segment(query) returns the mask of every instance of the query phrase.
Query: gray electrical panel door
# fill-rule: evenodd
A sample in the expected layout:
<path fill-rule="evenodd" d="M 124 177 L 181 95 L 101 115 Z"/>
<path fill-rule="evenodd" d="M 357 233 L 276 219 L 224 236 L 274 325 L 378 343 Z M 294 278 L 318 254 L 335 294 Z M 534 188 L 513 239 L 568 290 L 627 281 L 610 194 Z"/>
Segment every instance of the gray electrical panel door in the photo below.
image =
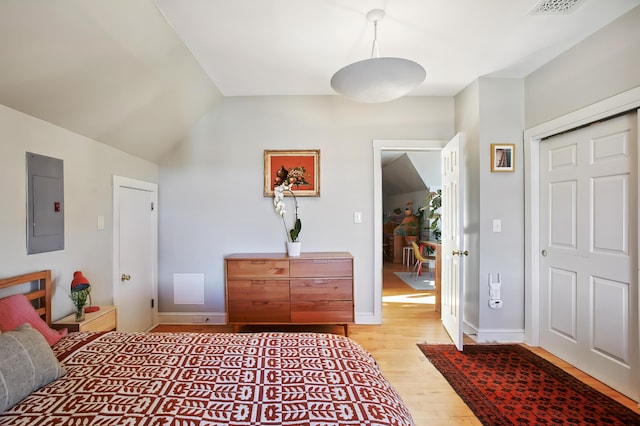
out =
<path fill-rule="evenodd" d="M 26 152 L 27 174 L 27 254 L 33 254 L 64 249 L 64 207 L 63 160 Z"/>

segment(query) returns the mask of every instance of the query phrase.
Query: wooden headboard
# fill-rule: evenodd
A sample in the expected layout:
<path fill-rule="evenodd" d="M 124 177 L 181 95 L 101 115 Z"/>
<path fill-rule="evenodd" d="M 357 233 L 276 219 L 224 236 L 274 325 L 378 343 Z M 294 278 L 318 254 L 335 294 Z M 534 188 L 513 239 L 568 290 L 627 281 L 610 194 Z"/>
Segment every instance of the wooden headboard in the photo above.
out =
<path fill-rule="evenodd" d="M 35 308 L 39 315 L 45 320 L 48 325 L 51 325 L 51 298 L 52 294 L 51 277 L 51 270 L 45 270 L 34 272 L 3 279 L 0 279 L 0 289 L 7 288 L 27 283 L 38 282 L 37 289 L 32 288 L 24 294 L 33 304 L 35 300 Z"/>

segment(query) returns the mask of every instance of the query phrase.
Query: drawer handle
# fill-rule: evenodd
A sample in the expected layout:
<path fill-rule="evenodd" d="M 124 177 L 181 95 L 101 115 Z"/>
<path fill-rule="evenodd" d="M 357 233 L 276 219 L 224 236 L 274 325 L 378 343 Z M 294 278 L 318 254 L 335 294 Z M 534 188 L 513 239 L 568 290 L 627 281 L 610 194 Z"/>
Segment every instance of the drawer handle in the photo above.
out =
<path fill-rule="evenodd" d="M 250 262 L 252 263 L 250 264 L 264 264 L 267 262 L 263 260 L 254 260 Z"/>
<path fill-rule="evenodd" d="M 251 280 L 251 284 L 263 285 L 267 282 L 264 280 Z"/>
<path fill-rule="evenodd" d="M 322 279 L 317 279 L 319 280 L 314 280 L 314 284 L 329 284 L 330 282 L 330 280 Z"/>
<path fill-rule="evenodd" d="M 314 263 L 325 264 L 329 262 L 327 259 L 314 259 L 313 261 Z"/>

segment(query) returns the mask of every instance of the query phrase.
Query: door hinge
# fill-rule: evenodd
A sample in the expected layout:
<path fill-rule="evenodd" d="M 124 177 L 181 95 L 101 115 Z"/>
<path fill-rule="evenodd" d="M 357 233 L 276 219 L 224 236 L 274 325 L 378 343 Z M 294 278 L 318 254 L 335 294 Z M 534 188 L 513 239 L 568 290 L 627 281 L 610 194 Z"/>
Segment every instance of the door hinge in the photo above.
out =
<path fill-rule="evenodd" d="M 151 202 L 151 211 L 154 211 L 154 202 Z"/>
<path fill-rule="evenodd" d="M 154 308 L 154 299 L 151 299 L 151 308 Z"/>

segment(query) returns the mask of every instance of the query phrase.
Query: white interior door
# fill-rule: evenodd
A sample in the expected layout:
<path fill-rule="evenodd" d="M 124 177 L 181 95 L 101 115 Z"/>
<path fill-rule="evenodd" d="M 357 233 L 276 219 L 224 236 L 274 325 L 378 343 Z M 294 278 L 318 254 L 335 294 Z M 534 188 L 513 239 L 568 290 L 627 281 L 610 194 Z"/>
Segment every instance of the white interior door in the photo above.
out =
<path fill-rule="evenodd" d="M 148 189 L 143 185 L 132 185 L 124 184 L 114 186 L 116 203 L 114 203 L 114 231 L 116 235 L 115 262 L 114 272 L 115 290 L 114 298 L 117 306 L 118 322 L 118 331 L 129 332 L 146 331 L 153 327 L 155 319 L 156 286 L 155 282 L 156 272 L 156 246 L 157 225 L 155 208 L 157 192 L 152 184 Z"/>
<path fill-rule="evenodd" d="M 463 349 L 463 298 L 464 290 L 463 259 L 466 254 L 464 247 L 464 227 L 463 154 L 462 149 L 463 135 L 459 133 L 442 150 L 442 236 L 441 316 L 443 324 L 459 351 Z"/>
<path fill-rule="evenodd" d="M 550 138 L 540 144 L 540 346 L 632 398 L 638 400 L 638 354 L 637 199 L 637 119 L 635 114 L 629 114 Z"/>

